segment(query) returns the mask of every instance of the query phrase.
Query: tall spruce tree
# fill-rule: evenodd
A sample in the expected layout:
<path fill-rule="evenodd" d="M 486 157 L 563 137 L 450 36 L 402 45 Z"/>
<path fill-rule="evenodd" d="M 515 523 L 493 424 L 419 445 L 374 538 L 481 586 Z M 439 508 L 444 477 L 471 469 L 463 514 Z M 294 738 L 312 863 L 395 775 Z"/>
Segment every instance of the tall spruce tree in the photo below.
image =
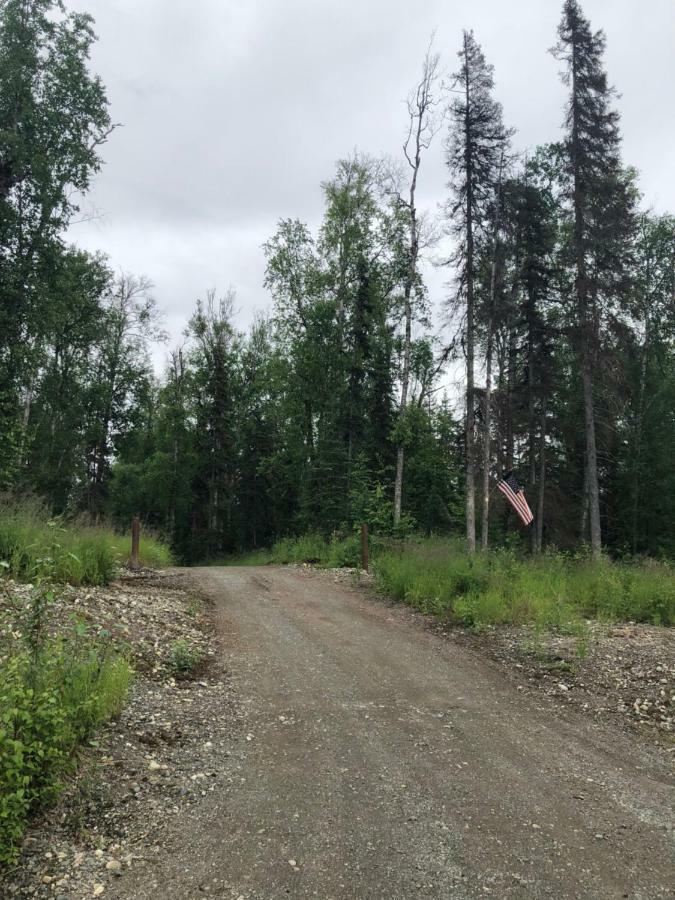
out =
<path fill-rule="evenodd" d="M 195 393 L 195 452 L 197 457 L 192 487 L 193 496 L 191 558 L 197 559 L 233 551 L 236 546 L 233 518 L 237 478 L 235 428 L 235 399 L 240 392 L 238 364 L 240 338 L 231 323 L 235 293 L 229 292 L 225 297 L 217 299 L 214 291 L 208 291 L 205 302 L 199 302 L 195 313 L 190 322 L 189 332 L 195 343 L 193 358 Z"/>
<path fill-rule="evenodd" d="M 566 132 L 565 144 L 568 182 L 568 199 L 572 208 L 573 227 L 571 240 L 574 271 L 575 340 L 582 380 L 585 442 L 584 486 L 588 502 L 591 550 L 594 557 L 599 557 L 602 547 L 600 493 L 596 431 L 594 376 L 604 304 L 611 304 L 625 284 L 627 250 L 632 218 L 632 198 L 621 169 L 619 115 L 611 106 L 615 93 L 608 83 L 602 60 L 605 47 L 605 37 L 602 31 L 593 32 L 577 0 L 565 0 L 562 18 L 558 31 L 559 40 L 553 51 L 556 58 L 564 63 L 562 78 L 570 91 L 565 120 Z"/>
<path fill-rule="evenodd" d="M 466 479 L 466 530 L 468 551 L 474 553 L 476 546 L 475 484 L 475 408 L 476 288 L 477 271 L 476 243 L 479 236 L 485 236 L 490 224 L 490 208 L 494 195 L 502 155 L 508 136 L 503 124 L 501 106 L 493 97 L 493 67 L 488 64 L 472 32 L 465 31 L 459 57 L 461 66 L 454 76 L 453 98 L 450 104 L 450 131 L 446 144 L 446 160 L 450 175 L 451 200 L 447 206 L 453 233 L 458 243 L 454 260 L 457 270 L 457 290 L 464 312 L 463 342 L 466 365 L 465 473 Z"/>
<path fill-rule="evenodd" d="M 628 322 L 635 327 L 627 331 L 621 346 L 621 370 L 628 380 L 629 390 L 626 414 L 621 418 L 620 449 L 618 455 L 618 478 L 612 486 L 612 494 L 616 499 L 616 516 L 614 540 L 634 553 L 672 553 L 675 548 L 675 516 L 672 499 L 675 493 L 675 479 L 671 458 L 672 448 L 675 444 L 675 243 L 675 217 L 670 215 L 654 216 L 645 214 L 640 217 L 635 250 L 635 282 Z"/>
<path fill-rule="evenodd" d="M 556 203 L 551 191 L 537 177 L 538 159 L 525 163 L 524 169 L 506 183 L 504 192 L 505 244 L 505 263 L 510 283 L 508 291 L 518 330 L 518 387 L 527 430 L 526 437 L 530 502 L 536 505 L 535 520 L 530 531 L 530 543 L 533 553 L 542 550 L 544 509 L 547 400 L 552 385 L 553 347 L 554 341 L 550 319 L 554 272 L 554 253 L 557 230 Z"/>

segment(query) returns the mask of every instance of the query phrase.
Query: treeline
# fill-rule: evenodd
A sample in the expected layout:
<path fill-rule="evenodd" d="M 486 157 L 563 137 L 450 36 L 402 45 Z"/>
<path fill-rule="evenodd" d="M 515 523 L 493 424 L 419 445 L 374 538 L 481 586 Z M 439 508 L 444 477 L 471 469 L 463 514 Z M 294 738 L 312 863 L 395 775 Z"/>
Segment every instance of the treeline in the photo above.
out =
<path fill-rule="evenodd" d="M 159 331 L 149 283 L 133 276 L 113 277 L 105 261 L 64 245 L 63 234 L 74 213 L 73 189 L 84 192 L 100 164 L 99 149 L 111 130 L 103 86 L 87 71 L 92 22 L 85 16 L 58 14 L 50 0 L 12 0 L 0 10 L 0 276 L 3 301 L 0 335 L 0 484 L 7 489 L 37 493 L 59 511 L 125 522 L 135 513 L 169 536 L 177 553 L 188 562 L 268 544 L 284 534 L 345 532 L 364 520 L 381 533 L 465 531 L 470 549 L 515 539 L 538 551 L 547 544 L 622 552 L 675 555 L 675 477 L 669 455 L 675 439 L 675 218 L 642 211 L 636 173 L 621 162 L 619 123 L 603 66 L 604 36 L 593 32 L 575 0 L 565 0 L 556 53 L 569 94 L 562 139 L 519 156 L 494 94 L 493 73 L 472 33 L 463 34 L 455 77 L 441 78 L 443 61 L 430 50 L 408 101 L 401 160 L 376 160 L 357 154 L 342 161 L 323 186 L 325 213 L 316 234 L 294 218 L 282 219 L 264 247 L 272 310 L 243 335 L 234 325 L 235 296 L 207 293 L 192 314 L 185 338 L 159 382 L 152 374 L 148 350 Z M 420 209 L 416 192 L 432 142 L 442 143 L 448 168 L 448 191 L 438 217 Z M 526 488 L 536 523 L 527 533 L 494 491 L 496 475 L 511 468 Z M 451 244 L 444 315 L 424 283 L 425 258 L 439 255 Z M 467 370 L 464 412 L 450 388 L 447 372 L 460 359 Z"/>

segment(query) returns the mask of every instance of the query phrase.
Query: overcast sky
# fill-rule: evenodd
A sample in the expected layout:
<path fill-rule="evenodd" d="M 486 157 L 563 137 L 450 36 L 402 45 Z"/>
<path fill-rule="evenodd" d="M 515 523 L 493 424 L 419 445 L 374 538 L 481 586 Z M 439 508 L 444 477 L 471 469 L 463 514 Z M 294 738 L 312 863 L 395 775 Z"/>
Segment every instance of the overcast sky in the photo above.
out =
<path fill-rule="evenodd" d="M 85 204 L 97 217 L 72 227 L 72 239 L 82 246 L 107 253 L 114 268 L 149 276 L 173 341 L 178 340 L 197 299 L 209 288 L 237 290 L 237 324 L 243 328 L 270 303 L 262 285 L 264 262 L 261 246 L 281 217 L 298 217 L 316 227 L 322 214 L 321 181 L 331 176 L 335 161 L 355 149 L 374 155 L 399 153 L 405 126 L 404 98 L 417 78 L 430 32 L 447 68 L 454 71 L 462 28 L 473 28 L 489 62 L 495 66 L 496 94 L 503 105 L 505 124 L 516 128 L 515 147 L 522 150 L 559 137 L 564 93 L 558 78 L 558 64 L 546 51 L 555 41 L 562 0 L 190 0 L 70 0 L 69 6 L 93 14 L 99 39 L 91 63 L 107 86 L 113 120 L 122 124 L 103 149 L 105 164 Z M 674 145 L 675 135 L 675 0 L 587 0 L 582 4 L 594 28 L 604 28 L 608 43 L 606 61 L 610 79 L 620 92 L 625 161 L 639 168 L 646 204 L 659 211 L 675 210 Z M 438 139 L 421 170 L 421 204 L 434 212 L 445 195 L 442 143 Z M 441 301 L 446 277 L 436 270 L 429 275 L 434 302 Z"/>

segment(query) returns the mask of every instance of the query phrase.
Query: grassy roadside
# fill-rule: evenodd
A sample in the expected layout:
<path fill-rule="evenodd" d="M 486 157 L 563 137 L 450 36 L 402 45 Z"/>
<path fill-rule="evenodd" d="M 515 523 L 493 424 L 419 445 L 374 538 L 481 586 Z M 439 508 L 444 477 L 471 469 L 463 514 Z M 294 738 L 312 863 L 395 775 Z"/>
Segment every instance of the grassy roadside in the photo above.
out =
<path fill-rule="evenodd" d="M 61 597 L 64 584 L 104 585 L 116 575 L 126 540 L 103 528 L 65 527 L 48 521 L 38 507 L 13 505 L 0 509 L 0 866 L 11 864 L 17 855 L 28 819 L 35 811 L 53 802 L 60 792 L 64 777 L 74 766 L 76 750 L 102 723 L 121 712 L 133 675 L 124 645 L 113 632 L 95 627 L 73 613 L 57 620 L 53 614 L 55 606 L 65 607 Z M 145 539 L 142 561 L 146 565 L 161 565 L 171 561 L 168 551 L 157 541 Z M 29 583 L 19 590 L 21 581 Z"/>
<path fill-rule="evenodd" d="M 397 551 L 389 551 L 377 557 L 374 567 L 378 586 L 384 592 L 425 612 L 473 626 L 508 624 L 532 624 L 545 627 L 558 627 L 588 618 L 610 621 L 631 621 L 665 625 L 675 625 L 675 570 L 666 564 L 653 561 L 633 562 L 592 561 L 583 557 L 571 557 L 557 553 L 547 553 L 538 558 L 522 557 L 510 551 L 493 551 L 471 557 L 464 552 L 461 543 L 438 539 L 406 543 Z"/>
<path fill-rule="evenodd" d="M 0 508 L 0 564 L 8 574 L 20 581 L 30 581 L 44 576 L 57 583 L 104 585 L 114 577 L 120 564 L 128 558 L 131 540 L 130 536 L 116 533 L 110 529 L 79 524 L 65 525 L 58 520 L 50 520 L 42 507 L 36 504 L 4 503 Z M 171 555 L 167 547 L 151 535 L 142 534 L 139 563 L 152 569 L 171 565 Z"/>
<path fill-rule="evenodd" d="M 528 624 L 551 628 L 571 626 L 590 618 L 614 622 L 631 621 L 665 625 L 675 625 L 675 568 L 652 560 L 620 562 L 604 560 L 597 564 L 586 557 L 550 552 L 534 558 L 503 549 L 467 556 L 460 540 L 444 538 L 412 538 L 405 541 L 371 540 L 371 562 L 378 589 L 392 598 L 444 619 L 476 627 L 505 624 Z M 319 535 L 307 535 L 299 538 L 282 540 L 269 550 L 259 551 L 231 562 L 241 565 L 290 564 L 308 563 L 330 568 L 359 566 L 359 541 L 357 536 L 327 540 Z"/>

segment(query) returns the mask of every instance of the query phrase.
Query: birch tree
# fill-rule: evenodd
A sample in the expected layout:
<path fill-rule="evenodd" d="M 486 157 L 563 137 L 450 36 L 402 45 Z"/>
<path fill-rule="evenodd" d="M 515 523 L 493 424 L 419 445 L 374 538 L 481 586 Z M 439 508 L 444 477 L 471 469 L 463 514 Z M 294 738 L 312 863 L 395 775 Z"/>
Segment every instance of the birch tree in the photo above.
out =
<path fill-rule="evenodd" d="M 100 149 L 112 129 L 104 86 L 89 70 L 89 53 L 95 38 L 90 15 L 65 12 L 58 0 L 5 0 L 0 5 L 0 291 L 3 297 L 0 306 L 0 486 L 11 484 L 22 454 L 21 430 L 26 411 L 25 397 L 31 398 L 45 343 L 45 317 L 49 313 L 48 291 L 44 283 L 50 260 L 77 208 L 78 197 L 85 193 L 101 164 Z"/>

